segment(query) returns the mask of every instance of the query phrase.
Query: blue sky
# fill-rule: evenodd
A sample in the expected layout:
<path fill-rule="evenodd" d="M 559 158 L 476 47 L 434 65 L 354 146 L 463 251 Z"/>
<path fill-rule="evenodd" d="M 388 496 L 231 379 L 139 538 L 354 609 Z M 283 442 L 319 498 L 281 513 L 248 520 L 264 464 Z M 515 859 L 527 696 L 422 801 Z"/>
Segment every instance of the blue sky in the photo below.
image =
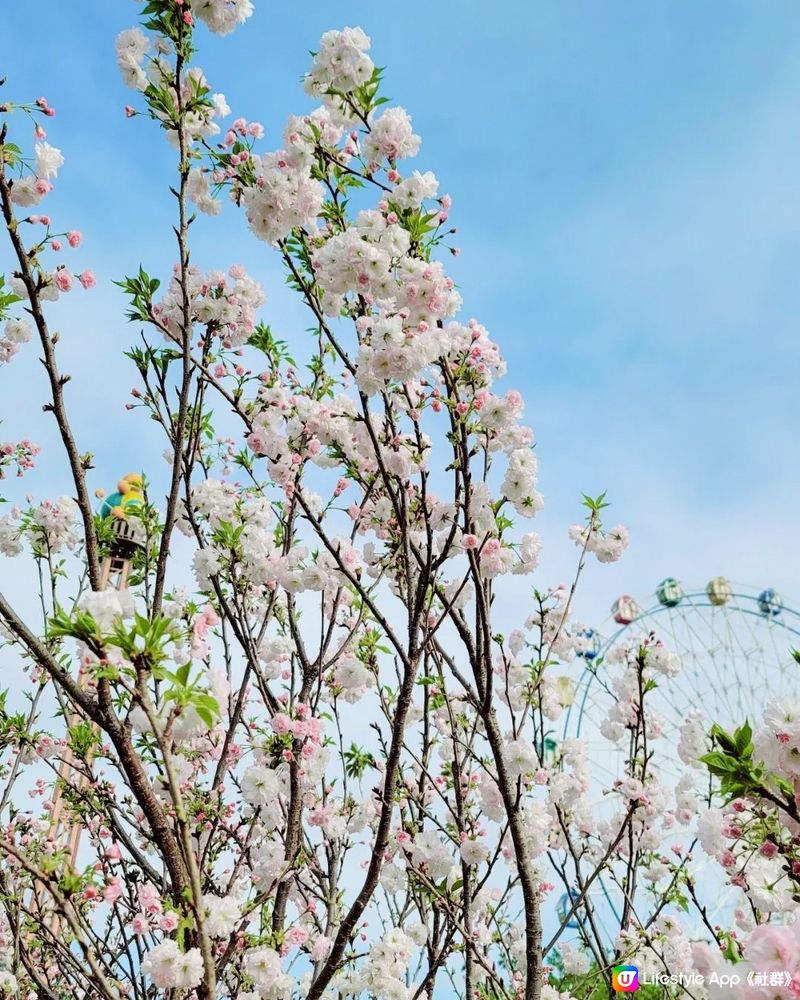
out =
<path fill-rule="evenodd" d="M 653 2 L 450 2 L 274 4 L 256 0 L 256 13 L 244 28 L 222 40 L 200 31 L 200 62 L 215 90 L 224 91 L 235 113 L 264 121 L 269 149 L 278 145 L 285 116 L 309 108 L 299 82 L 322 30 L 359 23 L 372 37 L 374 61 L 386 68 L 386 94 L 409 110 L 424 143 L 415 167 L 433 170 L 451 195 L 462 255 L 449 266 L 463 293 L 465 316 L 478 316 L 500 343 L 510 368 L 507 383 L 523 390 L 539 443 L 546 508 L 538 526 L 548 544 L 540 584 L 567 579 L 575 554 L 564 532 L 577 515 L 581 492 L 610 491 L 612 520 L 629 524 L 633 542 L 627 558 L 613 568 L 592 568 L 579 606 L 587 619 L 602 620 L 615 595 L 626 590 L 644 599 L 668 572 L 698 586 L 718 572 L 754 585 L 774 584 L 800 605 L 795 526 L 800 448 L 797 414 L 800 229 L 800 8 L 795 3 L 722 0 Z M 96 269 L 100 285 L 55 307 L 81 447 L 99 456 L 95 485 L 110 485 L 141 452 L 161 453 L 155 429 L 122 411 L 134 375 L 119 356 L 135 335 L 111 281 L 143 264 L 152 273 L 168 277 L 174 254 L 167 235 L 172 152 L 146 121 L 126 121 L 121 109 L 132 97 L 117 78 L 113 47 L 115 33 L 135 22 L 134 3 L 4 0 L 0 29 L 7 100 L 47 96 L 58 110 L 49 135 L 68 160 L 46 209 L 66 227 L 83 229 L 86 244 L 69 261 Z M 301 338 L 308 321 L 288 297 L 274 258 L 247 235 L 242 217 L 228 209 L 222 219 L 199 223 L 194 259 L 208 269 L 241 261 L 263 282 L 268 298 L 263 317 L 284 337 Z M 33 350 L 0 375 L 4 440 L 30 434 L 47 447 L 42 467 L 23 484 L 38 496 L 66 483 L 52 458 L 52 426 L 38 410 L 46 392 Z"/>

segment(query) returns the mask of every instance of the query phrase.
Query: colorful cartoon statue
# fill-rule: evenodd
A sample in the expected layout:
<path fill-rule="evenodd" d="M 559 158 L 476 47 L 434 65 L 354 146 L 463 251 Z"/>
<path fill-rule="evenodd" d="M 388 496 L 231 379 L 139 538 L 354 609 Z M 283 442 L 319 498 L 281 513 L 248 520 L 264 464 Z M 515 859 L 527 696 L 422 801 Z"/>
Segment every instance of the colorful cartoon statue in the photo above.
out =
<path fill-rule="evenodd" d="M 131 559 L 136 549 L 145 546 L 145 530 L 141 520 L 145 505 L 144 486 L 144 479 L 141 473 L 129 473 L 121 479 L 117 485 L 117 491 L 104 498 L 99 513 L 104 520 L 109 521 L 114 537 L 110 553 L 112 574 L 122 572 L 127 577 L 128 567 L 122 565 Z"/>
<path fill-rule="evenodd" d="M 117 492 L 111 494 L 104 499 L 100 511 L 101 517 L 125 518 L 131 512 L 144 506 L 143 477 L 140 473 L 129 473 L 121 479 L 117 485 Z"/>

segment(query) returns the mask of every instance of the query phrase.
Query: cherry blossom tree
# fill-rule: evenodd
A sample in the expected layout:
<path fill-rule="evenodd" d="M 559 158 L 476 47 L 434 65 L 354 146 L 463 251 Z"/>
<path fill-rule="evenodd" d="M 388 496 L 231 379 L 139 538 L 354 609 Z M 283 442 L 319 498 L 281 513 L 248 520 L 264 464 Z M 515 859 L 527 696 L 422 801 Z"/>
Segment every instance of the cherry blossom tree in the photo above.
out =
<path fill-rule="evenodd" d="M 612 965 L 637 958 L 670 970 L 695 946 L 670 916 L 690 881 L 688 856 L 662 863 L 660 848 L 671 824 L 694 822 L 700 801 L 689 780 L 673 789 L 662 782 L 653 759 L 660 726 L 646 711 L 647 694 L 680 667 L 654 638 L 635 645 L 617 666 L 605 736 L 628 744 L 624 774 L 603 790 L 604 809 L 592 809 L 587 747 L 558 737 L 557 720 L 575 694 L 565 664 L 584 649 L 585 635 L 571 617 L 575 591 L 588 559 L 616 561 L 628 544 L 625 528 L 605 528 L 605 498 L 585 498 L 585 522 L 569 530 L 578 555 L 571 587 L 536 587 L 540 539 L 523 527 L 542 507 L 533 437 L 519 392 L 497 388 L 506 371 L 499 348 L 478 320 L 462 320 L 462 296 L 447 273 L 451 202 L 433 173 L 404 169 L 422 144 L 405 109 L 386 105 L 365 32 L 352 27 L 324 34 L 304 84 L 316 110 L 289 118 L 278 150 L 266 151 L 263 126 L 234 115 L 194 60 L 203 30 L 229 35 L 252 15 L 251 0 L 151 0 L 116 44 L 118 67 L 135 94 L 127 112 L 143 141 L 165 139 L 175 149 L 174 218 L 164 226 L 178 262 L 165 285 L 137 260 L 121 282 L 139 341 L 127 353 L 139 376 L 128 418 L 148 417 L 163 430 L 170 477 L 161 495 L 138 473 L 120 483 L 122 502 L 94 509 L 92 460 L 71 429 L 69 377 L 62 373 L 47 305 L 62 294 L 91 295 L 94 273 L 53 262 L 62 249 L 81 257 L 81 233 L 40 212 L 65 160 L 44 131 L 55 112 L 47 100 L 0 105 L 0 190 L 9 264 L 0 292 L 0 364 L 37 348 L 69 475 L 58 498 L 21 502 L 0 516 L 0 571 L 30 559 L 39 571 L 39 611 L 0 592 L 0 637 L 12 677 L 2 705 L 2 994 L 44 998 L 230 997 L 242 1000 L 360 996 L 404 1000 L 441 996 L 551 998 L 609 994 Z M 281 262 L 313 328 L 286 343 L 272 334 L 260 281 L 229 260 L 204 271 L 191 254 L 196 212 L 219 215 L 224 203 Z M 609 949 L 592 889 L 601 875 L 617 884 L 626 903 Z M 0 446 L 0 472 L 28 470 L 39 449 L 27 440 Z M 688 719 L 685 741 L 689 768 L 709 749 L 701 722 Z M 499 610 L 525 587 L 517 628 L 503 635 Z M 773 810 L 791 810 L 785 784 L 761 789 Z M 644 868 L 659 897 L 645 912 L 637 903 Z M 732 943 L 710 927 L 704 961 Z M 569 911 L 556 918 L 552 898 L 568 892 Z M 764 818 L 747 805 L 748 831 Z M 121 551 L 126 569 L 111 585 Z"/>

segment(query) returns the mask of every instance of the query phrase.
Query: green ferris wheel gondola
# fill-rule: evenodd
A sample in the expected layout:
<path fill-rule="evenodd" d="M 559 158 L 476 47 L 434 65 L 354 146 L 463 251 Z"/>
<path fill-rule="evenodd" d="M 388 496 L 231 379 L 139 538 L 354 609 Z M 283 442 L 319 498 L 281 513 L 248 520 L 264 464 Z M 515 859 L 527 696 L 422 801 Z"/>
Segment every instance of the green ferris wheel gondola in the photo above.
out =
<path fill-rule="evenodd" d="M 684 595 L 684 591 L 682 586 L 679 581 L 672 577 L 667 577 L 661 581 L 656 591 L 656 595 L 660 604 L 665 607 L 675 607 L 679 605 L 683 599 Z"/>

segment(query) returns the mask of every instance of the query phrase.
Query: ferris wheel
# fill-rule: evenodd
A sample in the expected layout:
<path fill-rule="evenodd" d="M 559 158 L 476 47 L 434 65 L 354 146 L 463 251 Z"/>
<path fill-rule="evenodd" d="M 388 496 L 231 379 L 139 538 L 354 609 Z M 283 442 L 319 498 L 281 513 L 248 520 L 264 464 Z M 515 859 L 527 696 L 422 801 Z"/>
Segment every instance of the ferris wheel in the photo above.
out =
<path fill-rule="evenodd" d="M 800 612 L 786 606 L 781 596 L 772 588 L 760 590 L 735 585 L 718 575 L 703 589 L 686 590 L 674 577 L 663 580 L 656 590 L 654 601 L 645 611 L 632 596 L 622 595 L 612 606 L 612 627 L 602 631 L 584 630 L 586 650 L 580 654 L 574 701 L 565 714 L 564 737 L 578 737 L 587 742 L 598 779 L 620 777 L 621 754 L 600 735 L 600 727 L 613 698 L 605 679 L 614 652 L 652 634 L 681 659 L 681 671 L 675 678 L 659 678 L 659 686 L 648 698 L 650 705 L 664 720 L 661 767 L 684 771 L 676 752 L 678 730 L 691 711 L 697 711 L 726 728 L 738 726 L 747 718 L 756 721 L 768 697 L 796 690 L 800 684 L 800 668 L 791 651 L 800 645 Z"/>
<path fill-rule="evenodd" d="M 624 776 L 626 750 L 603 737 L 601 727 L 616 697 L 608 681 L 614 672 L 615 653 L 652 635 L 681 658 L 681 671 L 673 678 L 659 676 L 657 688 L 648 694 L 649 707 L 660 717 L 663 726 L 654 763 L 666 782 L 676 781 L 687 769 L 678 756 L 679 728 L 692 712 L 728 731 L 748 720 L 757 725 L 767 698 L 797 692 L 800 687 L 800 666 L 792 655 L 793 648 L 800 648 L 800 612 L 788 607 L 774 588 L 758 589 L 733 584 L 717 575 L 703 588 L 685 588 L 674 577 L 663 580 L 644 609 L 631 595 L 623 595 L 612 605 L 610 622 L 601 630 L 584 629 L 584 649 L 575 662 L 575 699 L 566 711 L 562 737 L 576 737 L 586 744 L 593 782 L 599 789 Z M 732 895 L 722 880 L 716 897 L 718 913 L 731 904 Z M 613 891 L 601 878 L 598 887 L 611 911 L 615 910 Z M 559 899 L 559 912 L 568 909 L 569 893 Z M 719 877 L 712 872 L 702 878 Z"/>

